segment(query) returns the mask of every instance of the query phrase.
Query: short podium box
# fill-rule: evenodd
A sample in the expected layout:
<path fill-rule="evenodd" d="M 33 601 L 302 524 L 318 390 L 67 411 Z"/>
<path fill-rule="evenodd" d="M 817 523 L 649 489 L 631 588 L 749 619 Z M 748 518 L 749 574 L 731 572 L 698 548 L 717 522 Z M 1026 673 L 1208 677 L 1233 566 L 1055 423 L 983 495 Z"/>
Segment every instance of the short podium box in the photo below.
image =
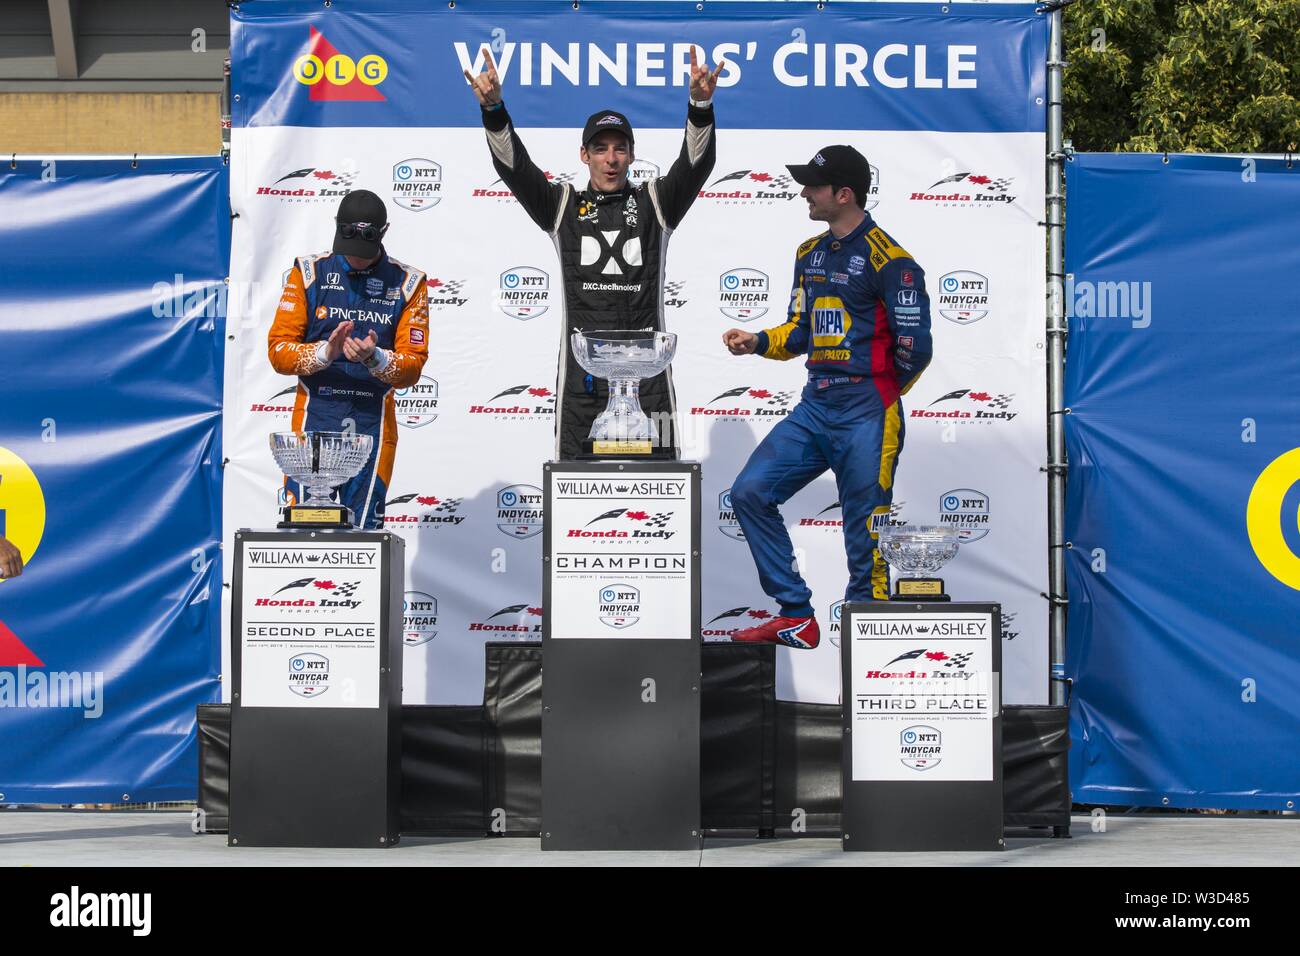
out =
<path fill-rule="evenodd" d="M 1000 607 L 994 604 L 909 602 L 898 600 L 846 604 L 842 636 L 843 768 L 842 837 L 845 850 L 987 850 L 1003 846 Z"/>
<path fill-rule="evenodd" d="M 404 541 L 391 533 L 338 530 L 272 532 L 242 531 L 236 534 L 232 599 L 232 686 L 229 844 L 233 846 L 391 847 L 399 839 L 400 731 Z"/>
<path fill-rule="evenodd" d="M 700 846 L 700 465 L 687 462 L 608 461 L 596 463 L 554 462 L 545 466 L 545 531 L 543 596 L 542 849 L 691 849 Z"/>

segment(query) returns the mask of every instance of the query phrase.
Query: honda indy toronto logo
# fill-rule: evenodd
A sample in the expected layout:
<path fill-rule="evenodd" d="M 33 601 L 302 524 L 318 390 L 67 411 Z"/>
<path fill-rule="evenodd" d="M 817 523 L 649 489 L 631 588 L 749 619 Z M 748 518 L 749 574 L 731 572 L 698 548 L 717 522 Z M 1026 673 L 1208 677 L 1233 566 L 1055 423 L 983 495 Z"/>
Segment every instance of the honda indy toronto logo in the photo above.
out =
<path fill-rule="evenodd" d="M 725 391 L 715 396 L 703 405 L 692 406 L 690 412 L 691 416 L 706 416 L 724 421 L 741 421 L 755 419 L 766 419 L 773 422 L 787 416 L 795 402 L 796 390 L 772 390 L 742 385 Z"/>
<path fill-rule="evenodd" d="M 409 647 L 424 645 L 437 636 L 438 620 L 438 600 L 428 593 L 416 590 L 405 591 L 403 598 L 403 643 Z"/>
<path fill-rule="evenodd" d="M 943 275 L 938 282 L 937 308 L 943 317 L 959 325 L 969 325 L 987 316 L 989 311 L 989 285 L 986 276 L 967 270 L 958 270 Z"/>
<path fill-rule="evenodd" d="M 440 202 L 442 187 L 442 166 L 431 160 L 420 158 L 412 158 L 396 163 L 393 168 L 392 199 L 398 206 L 413 211 L 421 211 L 431 208 Z"/>
<path fill-rule="evenodd" d="M 997 424 L 1009 422 L 1018 416 L 1018 412 L 1014 410 L 1014 394 L 992 393 L 986 391 L 963 388 L 948 393 L 937 398 L 924 408 L 912 408 L 908 418 L 945 421 L 952 420 L 961 423 Z"/>
<path fill-rule="evenodd" d="M 476 187 L 471 190 L 471 198 L 483 200 L 491 200 L 501 203 L 517 203 L 517 199 L 500 178 L 485 187 Z M 545 170 L 544 175 L 549 183 L 560 185 L 574 182 L 577 177 L 577 173 L 555 173 Z"/>
<path fill-rule="evenodd" d="M 990 509 L 989 496 L 977 490 L 966 488 L 958 488 L 945 493 L 940 497 L 939 524 L 956 528 L 961 544 L 968 544 L 982 539 L 989 534 Z"/>
<path fill-rule="evenodd" d="M 769 310 L 769 299 L 770 283 L 767 275 L 759 270 L 748 268 L 736 268 L 721 275 L 719 279 L 719 307 L 724 316 L 744 322 L 763 317 Z"/>
<path fill-rule="evenodd" d="M 837 532 L 842 531 L 844 522 L 841 514 L 835 514 L 842 511 L 841 502 L 837 500 L 819 511 L 815 515 L 800 517 L 798 527 L 808 527 Z"/>
<path fill-rule="evenodd" d="M 422 530 L 436 529 L 446 526 L 458 526 L 466 520 L 466 515 L 456 514 L 464 498 L 444 498 L 431 494 L 410 493 L 397 496 L 384 503 L 383 526 L 400 529 L 415 528 Z"/>
<path fill-rule="evenodd" d="M 718 515 L 718 530 L 726 536 L 734 540 L 745 540 L 744 534 L 736 516 L 732 501 L 732 493 L 730 487 L 719 494 Z"/>
<path fill-rule="evenodd" d="M 529 637 L 541 635 L 543 628 L 543 608 L 534 604 L 520 603 L 500 608 L 482 620 L 469 623 L 469 632 L 485 632 L 513 639 L 525 639 Z"/>
<path fill-rule="evenodd" d="M 301 653 L 290 658 L 288 669 L 288 685 L 290 690 L 302 697 L 308 698 L 321 696 L 329 689 L 330 667 L 328 658 L 316 653 Z"/>
<path fill-rule="evenodd" d="M 481 404 L 471 404 L 468 410 L 471 415 L 487 415 L 497 420 L 541 420 L 554 421 L 556 395 L 551 388 L 541 384 L 521 383 L 497 391 Z"/>
<path fill-rule="evenodd" d="M 274 394 L 264 402 L 255 402 L 250 405 L 249 412 L 264 415 L 274 415 L 282 418 L 291 414 L 293 410 L 293 403 L 298 387 L 297 385 L 291 385 Z"/>
<path fill-rule="evenodd" d="M 723 641 L 728 640 L 739 631 L 760 625 L 776 616 L 775 612 L 749 606 L 741 606 L 720 612 L 706 623 L 701 631 L 701 636 L 706 640 Z"/>
<path fill-rule="evenodd" d="M 500 489 L 496 496 L 498 530 L 511 538 L 530 538 L 540 534 L 543 529 L 544 512 L 543 508 L 544 494 L 540 488 L 526 484 L 513 484 Z"/>
<path fill-rule="evenodd" d="M 795 199 L 799 193 L 799 189 L 790 176 L 784 173 L 774 174 L 765 170 L 744 169 L 731 172 L 716 179 L 698 193 L 698 199 L 715 201 L 721 204 L 752 205 L 774 205 Z"/>
<path fill-rule="evenodd" d="M 305 577 L 289 582 L 271 594 L 257 597 L 253 603 L 255 607 L 280 607 L 354 610 L 362 604 L 363 600 L 353 597 L 361 581 L 336 581 L 330 578 Z"/>
<path fill-rule="evenodd" d="M 462 279 L 446 279 L 431 277 L 426 279 L 426 285 L 428 297 L 427 303 L 430 310 L 444 310 L 462 307 L 470 300 L 462 294 L 468 280 Z"/>
<path fill-rule="evenodd" d="M 360 172 L 354 170 L 344 170 L 338 167 L 326 167 L 308 166 L 286 172 L 278 178 L 258 186 L 255 192 L 255 196 L 272 198 L 289 203 L 335 203 L 350 192 Z"/>
<path fill-rule="evenodd" d="M 679 309 L 687 304 L 687 299 L 683 298 L 685 284 L 685 280 L 665 281 L 663 288 L 663 305 L 665 309 Z"/>
<path fill-rule="evenodd" d="M 605 585 L 598 590 L 598 615 L 602 623 L 614 629 L 623 629 L 634 625 L 640 620 L 641 608 L 641 595 L 639 589 L 627 584 L 618 583 Z"/>
<path fill-rule="evenodd" d="M 906 766 L 914 770 L 923 771 L 937 766 L 942 760 L 942 736 L 940 731 L 928 725 L 915 725 L 904 729 L 900 733 L 900 760 Z"/>
<path fill-rule="evenodd" d="M 667 530 L 675 512 L 652 512 L 636 509 L 616 508 L 597 515 L 580 528 L 569 528 L 566 533 L 567 538 L 593 538 L 646 539 L 667 540 L 675 536 L 676 530 Z"/>
<path fill-rule="evenodd" d="M 550 275 L 543 270 L 529 266 L 518 266 L 501 273 L 495 295 L 497 308 L 506 315 L 521 320 L 530 320 L 545 314 L 549 307 L 550 299 Z"/>
<path fill-rule="evenodd" d="M 945 177 L 932 184 L 925 190 L 912 192 L 909 198 L 911 202 L 937 206 L 959 208 L 995 208 L 1014 204 L 1017 197 L 1010 191 L 1015 177 L 994 177 L 980 173 L 963 172 Z"/>
<path fill-rule="evenodd" d="M 399 425 L 409 428 L 421 427 L 429 424 L 437 419 L 439 403 L 439 385 L 437 381 L 427 376 L 421 375 L 419 381 L 414 385 L 395 391 L 394 396 L 396 417 Z"/>

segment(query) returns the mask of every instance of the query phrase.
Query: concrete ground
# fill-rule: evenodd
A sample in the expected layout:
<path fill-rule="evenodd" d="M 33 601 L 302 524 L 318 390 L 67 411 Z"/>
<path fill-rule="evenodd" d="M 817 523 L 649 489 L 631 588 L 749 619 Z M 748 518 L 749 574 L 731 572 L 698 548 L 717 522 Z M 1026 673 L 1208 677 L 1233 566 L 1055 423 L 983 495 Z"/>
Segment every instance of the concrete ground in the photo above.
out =
<path fill-rule="evenodd" d="M 1300 818 L 1107 816 L 1104 832 L 1094 832 L 1090 816 L 1074 816 L 1069 840 L 1030 836 L 1031 831 L 1010 831 L 1005 851 L 958 853 L 844 853 L 836 839 L 706 839 L 702 852 L 541 852 L 539 839 L 406 837 L 392 850 L 322 850 L 227 847 L 225 834 L 193 834 L 190 813 L 177 811 L 10 811 L 0 811 L 0 866 L 394 866 L 592 866 L 615 865 L 662 866 L 1152 866 L 1297 865 L 1300 861 Z"/>

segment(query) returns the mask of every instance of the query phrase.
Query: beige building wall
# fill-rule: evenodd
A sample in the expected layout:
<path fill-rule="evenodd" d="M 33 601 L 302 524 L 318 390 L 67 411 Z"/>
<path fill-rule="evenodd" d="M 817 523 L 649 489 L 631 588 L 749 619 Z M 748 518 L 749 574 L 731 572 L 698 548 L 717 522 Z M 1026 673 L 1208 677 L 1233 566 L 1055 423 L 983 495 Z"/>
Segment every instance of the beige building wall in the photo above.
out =
<path fill-rule="evenodd" d="M 221 151 L 220 93 L 73 93 L 0 93 L 0 154 L 168 154 L 213 155 Z"/>

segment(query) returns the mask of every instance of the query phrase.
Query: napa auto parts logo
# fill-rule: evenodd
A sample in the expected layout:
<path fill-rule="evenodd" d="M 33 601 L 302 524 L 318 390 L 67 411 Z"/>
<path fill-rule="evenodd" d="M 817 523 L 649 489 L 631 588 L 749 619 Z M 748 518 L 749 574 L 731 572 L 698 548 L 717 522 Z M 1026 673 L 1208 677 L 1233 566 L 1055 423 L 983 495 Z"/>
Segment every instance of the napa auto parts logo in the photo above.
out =
<path fill-rule="evenodd" d="M 393 168 L 392 199 L 398 206 L 413 211 L 421 211 L 431 208 L 440 202 L 442 187 L 442 166 L 434 161 L 422 158 L 411 158 L 395 164 Z"/>
<path fill-rule="evenodd" d="M 436 637 L 438 624 L 438 600 L 428 593 L 416 590 L 405 591 L 403 598 L 403 643 L 410 647 L 419 646 L 427 643 Z"/>
<path fill-rule="evenodd" d="M 379 88 L 388 76 L 389 68 L 386 60 L 377 53 L 364 52 L 357 58 L 341 52 L 315 27 L 309 27 L 309 41 L 308 52 L 298 57 L 293 63 L 292 70 L 294 79 L 309 90 L 309 99 L 313 102 L 341 101 L 364 102 L 383 102 L 386 98 Z"/>
<path fill-rule="evenodd" d="M 503 179 L 498 179 L 488 186 L 473 188 L 471 194 L 474 198 L 494 200 L 498 202 L 512 203 L 517 201 L 513 193 L 504 184 Z M 544 175 L 549 183 L 560 185 L 573 182 L 577 178 L 577 173 L 555 173 L 545 170 Z"/>
<path fill-rule="evenodd" d="M 331 609 L 354 609 L 364 603 L 354 595 L 361 581 L 336 581 L 331 578 L 305 577 L 291 581 L 270 594 L 257 597 L 253 602 L 255 607 L 285 607 Z"/>
<path fill-rule="evenodd" d="M 639 621 L 641 612 L 641 595 L 639 589 L 624 583 L 603 585 L 598 592 L 598 614 L 602 623 L 614 629 L 623 629 L 634 625 Z"/>
<path fill-rule="evenodd" d="M 731 489 L 729 487 L 719 494 L 718 515 L 718 530 L 726 536 L 734 540 L 745 540 L 744 534 L 739 523 L 733 506 Z"/>
<path fill-rule="evenodd" d="M 469 623 L 468 630 L 472 632 L 483 632 L 520 637 L 527 635 L 540 635 L 542 631 L 543 608 L 539 606 L 528 604 L 514 604 L 499 609 L 482 620 Z"/>
<path fill-rule="evenodd" d="M 283 417 L 292 413 L 293 409 L 293 400 L 298 388 L 296 384 L 283 389 L 263 402 L 255 402 L 250 405 L 249 412 L 263 414 L 271 414 Z"/>
<path fill-rule="evenodd" d="M 690 414 L 694 416 L 710 416 L 720 420 L 779 419 L 788 415 L 797 393 L 793 390 L 775 391 L 743 385 L 720 393 L 703 405 L 692 406 Z"/>
<path fill-rule="evenodd" d="M 666 540 L 672 538 L 677 532 L 665 528 L 671 522 L 674 512 L 650 512 L 636 509 L 618 508 L 596 515 L 581 528 L 569 528 L 566 533 L 567 538 L 605 538 Z"/>
<path fill-rule="evenodd" d="M 544 509 L 544 494 L 540 488 L 527 484 L 512 484 L 500 489 L 496 496 L 498 530 L 511 538 L 530 538 L 540 534 L 543 529 Z"/>
<path fill-rule="evenodd" d="M 466 515 L 456 514 L 464 498 L 443 498 L 433 494 L 412 493 L 400 495 L 385 502 L 383 521 L 384 527 L 393 527 L 398 529 L 415 528 L 426 530 L 449 526 L 457 526 L 465 521 Z"/>
<path fill-rule="evenodd" d="M 481 404 L 469 405 L 469 413 L 473 415 L 489 415 L 500 420 L 554 420 L 556 396 L 552 389 L 544 385 L 527 383 L 521 383 L 498 391 Z"/>
<path fill-rule="evenodd" d="M 911 193 L 909 201 L 944 207 L 977 208 L 990 208 L 1013 204 L 1017 197 L 1009 191 L 1015 177 L 992 177 L 987 175 L 965 172 L 946 177 L 932 184 L 925 190 Z"/>
<path fill-rule="evenodd" d="M 329 689 L 330 667 L 328 658 L 316 653 L 302 653 L 291 657 L 288 663 L 288 688 L 300 696 L 309 698 L 321 696 Z"/>
<path fill-rule="evenodd" d="M 719 278 L 719 308 L 724 316 L 744 322 L 763 317 L 769 310 L 770 283 L 767 275 L 759 270 L 742 267 L 723 273 Z"/>
<path fill-rule="evenodd" d="M 437 419 L 439 403 L 439 383 L 434 379 L 421 375 L 419 381 L 414 385 L 398 390 L 394 393 L 395 411 L 399 425 L 410 428 L 425 426 Z"/>
<path fill-rule="evenodd" d="M 988 495 L 976 490 L 967 488 L 959 488 L 947 492 L 940 496 L 939 524 L 956 528 L 961 544 L 968 544 L 982 539 L 989 534 L 990 504 Z"/>
<path fill-rule="evenodd" d="M 720 612 L 704 625 L 701 631 L 702 638 L 713 640 L 728 640 L 738 631 L 758 626 L 775 617 L 775 612 L 751 606 L 741 606 Z"/>
<path fill-rule="evenodd" d="M 468 280 L 462 279 L 427 278 L 426 283 L 429 309 L 439 309 L 460 308 L 470 300 L 461 294 Z"/>
<path fill-rule="evenodd" d="M 550 291 L 549 274 L 543 270 L 529 266 L 519 266 L 501 273 L 495 295 L 496 305 L 505 315 L 522 320 L 530 320 L 545 314 L 549 307 Z"/>
<path fill-rule="evenodd" d="M 799 191 L 791 176 L 782 173 L 777 174 L 755 169 L 744 169 L 729 173 L 715 180 L 699 192 L 698 198 L 715 201 L 721 204 L 771 205 L 792 200 L 798 196 Z"/>
<path fill-rule="evenodd" d="M 278 179 L 258 186 L 254 195 L 275 198 L 287 202 L 336 202 L 350 192 L 359 173 L 340 169 L 336 167 L 322 167 L 308 166 L 286 172 Z"/>
<path fill-rule="evenodd" d="M 989 311 L 989 285 L 986 276 L 967 270 L 957 270 L 944 275 L 939 279 L 936 305 L 943 317 L 959 325 L 969 325 L 987 316 Z"/>
<path fill-rule="evenodd" d="M 913 408 L 908 415 L 913 419 L 953 420 L 963 424 L 975 423 L 988 424 L 1009 422 L 1019 414 L 1013 408 L 1015 394 L 992 393 L 981 390 L 967 389 L 958 389 L 937 398 L 924 408 Z"/>

